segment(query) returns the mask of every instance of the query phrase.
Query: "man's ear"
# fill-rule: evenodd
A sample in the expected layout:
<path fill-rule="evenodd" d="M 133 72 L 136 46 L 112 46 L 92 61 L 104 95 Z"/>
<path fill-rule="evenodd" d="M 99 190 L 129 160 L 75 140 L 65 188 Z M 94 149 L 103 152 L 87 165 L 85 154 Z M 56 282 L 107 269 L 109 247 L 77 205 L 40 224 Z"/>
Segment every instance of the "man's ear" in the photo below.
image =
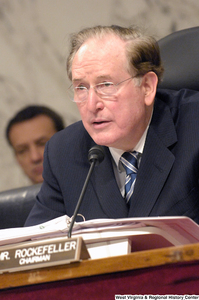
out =
<path fill-rule="evenodd" d="M 142 85 L 144 90 L 145 98 L 145 103 L 148 107 L 149 106 L 153 103 L 156 93 L 158 81 L 158 79 L 157 75 L 153 72 L 152 71 L 145 74 L 142 79 Z"/>

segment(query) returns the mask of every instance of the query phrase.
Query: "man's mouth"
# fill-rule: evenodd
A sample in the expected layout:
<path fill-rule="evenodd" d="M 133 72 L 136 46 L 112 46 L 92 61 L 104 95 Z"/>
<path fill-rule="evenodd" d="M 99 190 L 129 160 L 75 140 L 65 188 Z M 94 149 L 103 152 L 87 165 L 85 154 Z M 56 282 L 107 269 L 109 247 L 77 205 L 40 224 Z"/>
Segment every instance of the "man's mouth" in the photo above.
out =
<path fill-rule="evenodd" d="M 43 170 L 43 165 L 39 165 L 41 166 L 34 167 L 33 172 L 35 174 L 42 174 Z"/>
<path fill-rule="evenodd" d="M 99 120 L 95 121 L 92 123 L 95 129 L 96 128 L 102 128 L 106 126 L 108 126 L 106 125 L 110 123 L 111 122 L 104 120 L 100 120 L 98 121 Z"/>
<path fill-rule="evenodd" d="M 98 124 L 96 125 L 106 123 L 108 121 L 95 121 L 97 122 L 93 122 L 93 124 Z"/>

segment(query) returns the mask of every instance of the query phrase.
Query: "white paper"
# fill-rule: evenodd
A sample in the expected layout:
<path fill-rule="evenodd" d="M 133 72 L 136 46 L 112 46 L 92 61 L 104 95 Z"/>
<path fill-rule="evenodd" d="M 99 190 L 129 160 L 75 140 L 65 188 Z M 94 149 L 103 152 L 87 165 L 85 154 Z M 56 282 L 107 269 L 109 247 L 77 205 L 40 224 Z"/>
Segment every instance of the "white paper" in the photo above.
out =
<path fill-rule="evenodd" d="M 97 219 L 74 223 L 74 227 L 72 233 L 73 237 L 80 235 L 89 240 L 112 237 L 120 237 L 126 235 L 134 235 L 145 232 L 147 233 L 147 229 L 150 228 L 150 234 L 151 232 L 151 228 L 154 227 L 154 231 L 158 229 L 160 234 L 168 235 L 178 241 L 179 244 L 194 243 L 199 242 L 199 226 L 188 217 L 149 217 L 145 218 L 135 218 L 113 219 Z M 0 245 L 12 244 L 30 240 L 48 238 L 68 235 L 68 231 L 70 218 L 65 215 L 38 225 L 28 227 L 4 229 L 0 230 Z"/>

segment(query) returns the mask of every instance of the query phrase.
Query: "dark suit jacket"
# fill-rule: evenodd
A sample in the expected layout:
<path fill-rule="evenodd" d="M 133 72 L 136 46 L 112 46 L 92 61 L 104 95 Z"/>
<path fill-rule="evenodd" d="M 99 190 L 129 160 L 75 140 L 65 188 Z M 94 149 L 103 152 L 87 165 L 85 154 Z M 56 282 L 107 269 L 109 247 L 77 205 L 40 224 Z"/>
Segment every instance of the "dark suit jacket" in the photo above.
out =
<path fill-rule="evenodd" d="M 149 128 L 140 166 L 138 172 L 134 192 L 132 197 L 130 209 L 128 209 L 116 183 L 109 149 L 105 147 L 106 156 L 103 162 L 95 167 L 79 211 L 86 219 L 105 218 L 141 217 L 150 216 L 187 216 L 199 223 L 199 186 L 198 182 L 199 174 L 199 93 L 193 91 L 183 90 L 178 92 L 159 90 L 156 96 L 153 115 Z M 55 134 L 47 144 L 44 157 L 44 181 L 36 203 L 25 225 L 37 224 L 65 214 L 72 216 L 90 166 L 88 162 L 88 151 L 94 144 L 80 121 Z"/>

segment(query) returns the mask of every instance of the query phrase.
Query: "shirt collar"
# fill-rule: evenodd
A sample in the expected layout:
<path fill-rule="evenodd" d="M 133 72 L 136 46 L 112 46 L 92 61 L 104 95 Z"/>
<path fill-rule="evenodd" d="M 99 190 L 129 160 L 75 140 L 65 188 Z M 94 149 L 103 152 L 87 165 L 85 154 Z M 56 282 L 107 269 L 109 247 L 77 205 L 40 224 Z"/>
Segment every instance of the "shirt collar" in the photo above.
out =
<path fill-rule="evenodd" d="M 146 137 L 148 131 L 149 125 L 148 125 L 143 134 L 141 138 L 137 144 L 132 151 L 136 151 L 140 153 L 141 155 L 143 152 L 143 151 L 145 143 Z M 109 147 L 109 149 L 114 160 L 118 169 L 120 168 L 119 165 L 121 155 L 125 152 L 125 151 L 111 147 Z"/>

